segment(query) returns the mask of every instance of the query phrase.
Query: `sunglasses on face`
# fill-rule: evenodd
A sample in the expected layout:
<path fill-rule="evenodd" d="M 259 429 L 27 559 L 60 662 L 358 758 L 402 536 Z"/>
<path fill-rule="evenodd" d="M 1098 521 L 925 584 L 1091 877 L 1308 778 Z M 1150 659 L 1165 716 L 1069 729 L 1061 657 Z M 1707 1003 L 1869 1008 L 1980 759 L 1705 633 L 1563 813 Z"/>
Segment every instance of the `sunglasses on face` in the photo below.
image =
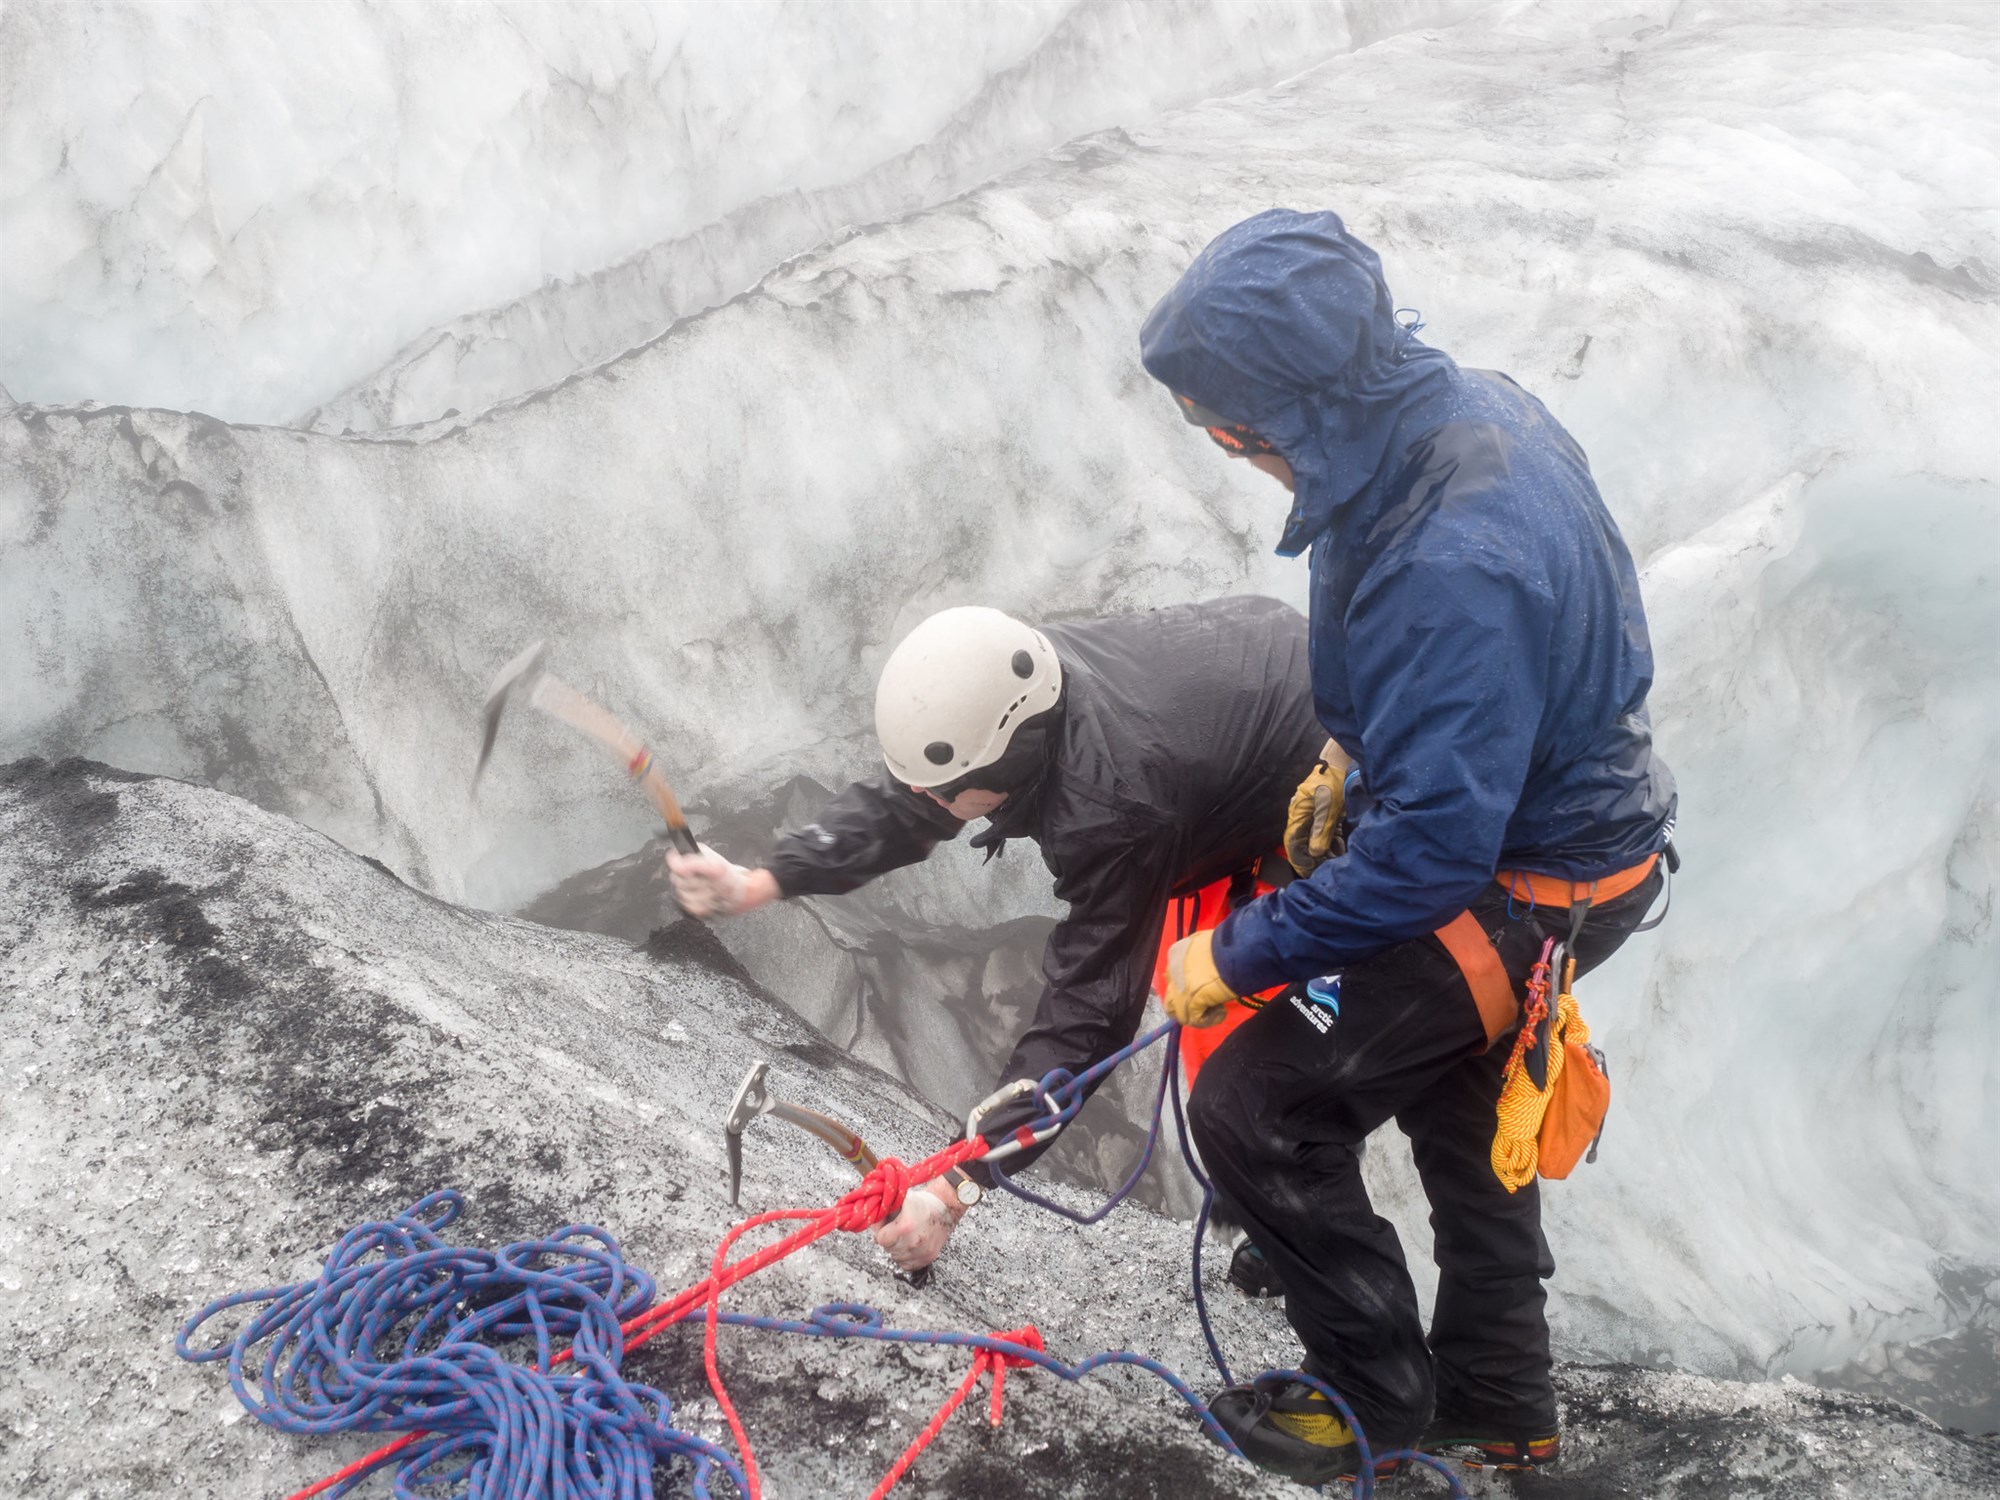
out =
<path fill-rule="evenodd" d="M 1232 456 L 1245 457 L 1278 454 L 1276 446 L 1250 426 L 1232 422 L 1189 398 L 1176 393 L 1175 398 L 1189 422 L 1202 427 L 1213 442 Z"/>
<path fill-rule="evenodd" d="M 1204 429 L 1212 441 L 1232 456 L 1245 457 L 1277 454 L 1277 447 L 1252 429 L 1240 425 L 1231 427 L 1213 426 Z"/>
<path fill-rule="evenodd" d="M 921 797 L 933 797 L 945 804 L 950 804 L 967 791 L 975 789 L 977 784 L 973 774 L 969 774 L 939 785 L 921 788 L 912 786 L 908 790 Z"/>

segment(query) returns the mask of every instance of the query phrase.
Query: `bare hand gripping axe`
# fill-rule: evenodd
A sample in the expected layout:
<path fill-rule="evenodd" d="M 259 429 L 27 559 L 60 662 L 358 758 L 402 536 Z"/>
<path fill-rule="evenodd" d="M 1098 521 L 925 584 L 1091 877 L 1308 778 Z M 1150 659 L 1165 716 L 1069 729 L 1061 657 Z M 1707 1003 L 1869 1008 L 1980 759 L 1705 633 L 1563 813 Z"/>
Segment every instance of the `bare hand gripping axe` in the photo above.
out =
<path fill-rule="evenodd" d="M 855 1132 L 826 1114 L 781 1100 L 772 1093 L 766 1080 L 770 1063 L 761 1060 L 752 1066 L 725 1116 L 724 1127 L 729 1173 L 729 1201 L 733 1208 L 739 1204 L 743 1156 L 743 1132 L 754 1119 L 767 1114 L 787 1122 L 822 1140 L 865 1176 L 878 1165 L 878 1157 Z M 896 1277 L 917 1290 L 929 1285 L 934 1269 L 927 1265 L 913 1272 L 897 1272 Z"/>
<path fill-rule="evenodd" d="M 656 766 L 651 751 L 621 721 L 546 669 L 547 645 L 539 640 L 506 665 L 495 678 L 484 702 L 482 742 L 473 780 L 475 790 L 494 746 L 502 717 L 511 702 L 520 699 L 594 738 L 618 756 L 631 778 L 638 782 L 664 818 L 672 845 L 683 854 L 696 854 L 698 846 L 677 799 Z"/>

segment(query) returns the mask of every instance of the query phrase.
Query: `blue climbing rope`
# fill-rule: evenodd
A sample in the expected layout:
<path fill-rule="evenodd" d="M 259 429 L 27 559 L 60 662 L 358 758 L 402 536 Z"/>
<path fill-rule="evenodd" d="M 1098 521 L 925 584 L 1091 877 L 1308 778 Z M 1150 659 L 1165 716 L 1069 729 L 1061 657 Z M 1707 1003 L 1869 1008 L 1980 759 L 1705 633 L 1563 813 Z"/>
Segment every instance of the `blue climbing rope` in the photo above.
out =
<path fill-rule="evenodd" d="M 826 1338 L 862 1338 L 887 1342 L 969 1348 L 1017 1358 L 1074 1383 L 1098 1370 L 1121 1365 L 1139 1369 L 1158 1377 L 1191 1409 L 1209 1436 L 1234 1456 L 1242 1454 L 1209 1412 L 1201 1397 L 1173 1369 L 1154 1359 L 1128 1351 L 1106 1351 L 1069 1364 L 1043 1351 L 993 1335 L 896 1329 L 886 1326 L 882 1312 L 864 1303 L 835 1302 L 820 1306 L 802 1321 L 725 1311 L 720 1314 L 721 1322 L 760 1330 Z M 697 1306 L 674 1321 L 699 1321 L 703 1310 Z"/>
<path fill-rule="evenodd" d="M 359 1431 L 423 1434 L 397 1452 L 349 1469 L 320 1492 L 337 1499 L 390 1463 L 395 1500 L 436 1500 L 443 1492 L 468 1500 L 651 1500 L 653 1466 L 677 1458 L 691 1465 L 694 1500 L 713 1500 L 710 1485 L 718 1470 L 746 1494 L 745 1472 L 724 1449 L 676 1426 L 666 1394 L 622 1377 L 623 1324 L 653 1304 L 657 1286 L 643 1270 L 626 1264 L 613 1237 L 595 1226 L 574 1225 L 494 1251 L 448 1246 L 439 1235 L 464 1211 L 461 1195 L 445 1189 L 387 1221 L 363 1223 L 342 1236 L 313 1280 L 224 1296 L 191 1317 L 176 1335 L 176 1352 L 193 1363 L 227 1361 L 232 1388 L 247 1411 L 265 1425 L 299 1434 Z M 1036 1090 L 1050 1112 L 1025 1128 L 1037 1131 L 1074 1119 L 1093 1083 L 1158 1040 L 1168 1043 L 1140 1164 L 1100 1209 L 1082 1215 L 994 1174 L 1006 1191 L 1081 1224 L 1096 1224 L 1131 1193 L 1155 1153 L 1169 1095 L 1181 1155 L 1202 1190 L 1191 1255 L 1194 1302 L 1207 1350 L 1226 1386 L 1234 1382 L 1215 1334 L 1202 1283 L 1201 1249 L 1215 1194 L 1195 1155 L 1179 1088 L 1179 1026 L 1169 1022 L 1077 1076 L 1057 1069 Z M 1128 1366 L 1157 1376 L 1194 1413 L 1208 1436 L 1233 1455 L 1243 1456 L 1194 1389 L 1163 1363 L 1129 1351 L 1107 1351 L 1073 1363 L 997 1335 L 892 1329 L 876 1308 L 835 1301 L 799 1321 L 723 1310 L 723 1324 L 804 1336 L 968 1348 L 1019 1361 L 1075 1382 L 1100 1369 Z M 1354 1500 L 1373 1500 L 1376 1464 L 1415 1462 L 1442 1474 L 1456 1500 L 1466 1493 L 1445 1461 L 1407 1449 L 1375 1456 L 1349 1404 L 1327 1384 L 1300 1371 L 1282 1371 L 1259 1379 L 1301 1381 L 1330 1400 L 1355 1432 L 1360 1460 Z M 194 1347 L 201 1328 L 226 1311 L 258 1308 L 226 1346 Z M 512 1362 L 497 1345 L 533 1341 L 533 1363 Z M 700 1319 L 706 1310 L 696 1303 L 674 1321 Z"/>
<path fill-rule="evenodd" d="M 360 1224 L 340 1238 L 313 1280 L 225 1296 L 188 1319 L 175 1336 L 176 1353 L 193 1363 L 227 1361 L 231 1387 L 252 1417 L 281 1431 L 308 1435 L 351 1431 L 428 1434 L 395 1455 L 392 1485 L 397 1500 L 436 1497 L 438 1485 L 473 1500 L 534 1500 L 566 1494 L 580 1500 L 649 1500 L 655 1463 L 680 1457 L 692 1463 L 694 1496 L 709 1500 L 709 1478 L 718 1467 L 743 1491 L 742 1471 L 724 1449 L 675 1427 L 666 1394 L 622 1379 L 623 1322 L 653 1303 L 653 1278 L 624 1261 L 612 1236 L 594 1226 L 568 1225 L 546 1237 L 490 1251 L 445 1245 L 439 1234 L 463 1213 L 462 1197 L 448 1190 L 431 1194 L 389 1221 Z M 258 1309 L 227 1344 L 196 1349 L 200 1329 L 219 1314 L 252 1305 Z M 496 1345 L 532 1340 L 533 1363 L 512 1362 Z M 362 1468 L 325 1492 L 344 1496 L 373 1470 Z M 570 1354 L 559 1366 L 555 1340 L 568 1340 Z"/>
<path fill-rule="evenodd" d="M 1098 1223 L 1129 1196 L 1153 1158 L 1162 1126 L 1164 1101 L 1170 1096 L 1179 1152 L 1202 1194 L 1192 1236 L 1191 1285 L 1199 1325 L 1212 1362 L 1226 1387 L 1236 1384 L 1213 1328 L 1203 1283 L 1202 1249 L 1216 1191 L 1197 1160 L 1178 1085 L 1180 1025 L 1169 1021 L 1075 1077 L 1060 1068 L 1042 1077 L 1036 1095 L 1056 1109 L 1022 1128 L 1035 1133 L 1073 1118 L 1085 1102 L 1088 1085 L 1164 1037 L 1167 1047 L 1144 1146 L 1132 1174 L 1096 1209 L 1086 1214 L 1072 1210 L 1015 1183 L 995 1168 L 993 1180 L 1008 1193 L 1082 1225 Z M 1277 1371 L 1259 1377 L 1259 1381 L 1298 1380 L 1329 1399 L 1355 1434 L 1360 1463 L 1353 1490 L 1354 1500 L 1373 1500 L 1376 1464 L 1415 1463 L 1443 1475 L 1455 1500 L 1465 1500 L 1465 1490 L 1447 1462 L 1434 1455 L 1407 1448 L 1374 1455 L 1362 1426 L 1344 1397 L 1323 1381 L 1301 1371 Z M 1205 1429 L 1232 1453 L 1242 1455 L 1198 1402 Z M 1170 1382 L 1186 1396 L 1186 1387 L 1176 1379 Z"/>
<path fill-rule="evenodd" d="M 1191 1287 L 1199 1325 L 1211 1359 L 1225 1387 L 1236 1384 L 1214 1332 L 1205 1294 L 1202 1269 L 1202 1251 L 1214 1203 L 1214 1187 L 1201 1168 L 1194 1152 L 1179 1087 L 1172 1089 L 1173 1112 L 1179 1147 L 1184 1163 L 1202 1192 L 1191 1244 Z M 1170 1043 L 1175 1052 L 1169 1059 L 1169 1066 L 1177 1068 L 1179 1039 L 1177 1034 Z"/>
<path fill-rule="evenodd" d="M 1168 1022 L 1078 1075 L 1056 1068 L 1037 1083 L 1037 1096 L 1054 1110 L 1024 1127 L 1035 1132 L 1071 1121 L 1087 1100 L 1089 1086 L 1130 1058 L 1165 1036 L 1169 1048 L 1152 1104 L 1150 1124 L 1139 1159 L 1124 1183 L 1091 1213 L 1079 1213 L 1013 1181 L 997 1164 L 991 1169 L 993 1182 L 1011 1195 L 1080 1225 L 1092 1225 L 1104 1219 L 1132 1193 L 1150 1164 L 1160 1135 L 1163 1107 L 1178 1060 L 1178 1025 Z M 1179 1110 L 1177 1090 L 1174 1103 Z"/>

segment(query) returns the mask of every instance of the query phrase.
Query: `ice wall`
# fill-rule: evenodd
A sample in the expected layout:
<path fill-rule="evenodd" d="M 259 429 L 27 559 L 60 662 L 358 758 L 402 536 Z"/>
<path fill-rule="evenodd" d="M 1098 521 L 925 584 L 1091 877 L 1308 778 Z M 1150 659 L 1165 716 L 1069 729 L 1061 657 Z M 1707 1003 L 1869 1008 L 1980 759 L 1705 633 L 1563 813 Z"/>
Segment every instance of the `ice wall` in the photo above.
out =
<path fill-rule="evenodd" d="M 1992 356 L 1996 344 L 1992 40 L 1958 7 L 1631 5 L 1525 4 L 1448 31 L 1395 37 L 1277 88 L 1079 141 L 980 191 L 791 261 L 747 294 L 559 387 L 417 436 L 350 441 L 140 409 L 22 406 L 0 418 L 0 754 L 77 752 L 208 781 L 294 813 L 445 894 L 503 906 L 643 838 L 647 814 L 587 748 L 543 725 L 510 726 L 480 807 L 463 799 L 482 684 L 529 637 L 551 636 L 558 667 L 655 735 L 675 778 L 715 813 L 747 805 L 797 773 L 827 782 L 863 767 L 872 676 L 899 632 L 940 604 L 978 600 L 1037 616 L 1257 588 L 1300 598 L 1302 570 L 1270 556 L 1283 498 L 1186 431 L 1136 364 L 1143 312 L 1213 232 L 1271 201 L 1339 207 L 1382 251 L 1400 300 L 1423 309 L 1437 344 L 1539 391 L 1581 439 L 1644 567 L 1662 670 L 1655 716 L 1683 788 L 1686 870 L 1671 919 L 1586 988 L 1620 1088 L 1603 1161 L 1551 1195 L 1561 1333 L 1572 1349 L 1728 1368 L 1816 1370 L 1872 1342 L 1944 1327 L 1939 1280 L 1990 1277 L 2000 1218 L 1989 1167 L 2000 1138 L 1993 901 L 2000 855 L 2000 674 Z M 1031 882 L 1014 873 L 994 902 L 969 863 L 907 898 L 920 921 L 1008 920 L 1031 906 Z M 1422 1244 L 1421 1219 L 1385 1150 L 1372 1170 Z"/>
<path fill-rule="evenodd" d="M 91 399 L 196 409 L 238 421 L 288 422 L 309 408 L 329 431 L 422 420 L 527 392 L 654 337 L 676 318 L 741 292 L 778 261 L 844 228 L 938 201 L 1073 135 L 1287 75 L 1395 29 L 1458 18 L 1485 0 L 1228 0 L 1016 0 L 965 7 L 899 0 L 840 6 L 796 0 L 553 6 L 510 0 L 451 6 L 269 0 L 165 6 L 25 0 L 0 12 L 0 206 L 8 227 L 8 272 L 0 298 L 0 369 L 26 400 Z"/>

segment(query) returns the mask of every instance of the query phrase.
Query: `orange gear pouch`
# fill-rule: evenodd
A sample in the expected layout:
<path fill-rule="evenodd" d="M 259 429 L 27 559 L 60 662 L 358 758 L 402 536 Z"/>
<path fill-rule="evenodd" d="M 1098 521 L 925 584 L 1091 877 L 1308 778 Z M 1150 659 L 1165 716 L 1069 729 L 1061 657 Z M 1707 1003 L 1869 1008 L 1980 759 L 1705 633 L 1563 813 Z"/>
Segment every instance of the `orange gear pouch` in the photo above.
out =
<path fill-rule="evenodd" d="M 1537 1140 L 1537 1172 L 1546 1179 L 1564 1179 L 1591 1151 L 1602 1132 L 1610 1101 L 1610 1084 L 1598 1051 L 1585 1040 L 1563 1039 L 1564 1063 L 1555 1081 Z"/>
<path fill-rule="evenodd" d="M 1574 961 L 1565 964 L 1559 991 L 1551 1006 L 1553 938 L 1546 943 L 1528 981 L 1526 1006 L 1516 1002 L 1495 948 L 1469 913 L 1463 913 L 1435 934 L 1459 966 L 1485 1025 L 1489 1047 L 1518 1014 L 1523 1024 L 1502 1074 L 1492 1159 L 1495 1175 L 1511 1194 L 1536 1177 L 1565 1179 L 1580 1161 L 1588 1160 L 1602 1131 L 1610 1100 L 1610 1082 L 1573 995 Z M 1540 1048 L 1551 1049 L 1543 1065 L 1530 1069 L 1530 1054 Z"/>

